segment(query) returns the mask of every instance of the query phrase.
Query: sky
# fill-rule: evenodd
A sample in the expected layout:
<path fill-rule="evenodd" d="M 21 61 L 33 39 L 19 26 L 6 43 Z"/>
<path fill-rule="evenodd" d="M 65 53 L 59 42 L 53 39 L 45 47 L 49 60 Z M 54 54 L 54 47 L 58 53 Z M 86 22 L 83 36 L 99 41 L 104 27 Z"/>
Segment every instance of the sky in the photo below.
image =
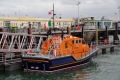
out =
<path fill-rule="evenodd" d="M 106 17 L 104 18 L 111 19 L 118 19 L 119 17 L 119 11 L 118 7 L 120 6 L 120 0 L 0 0 L 0 16 L 8 16 L 13 17 L 18 16 L 22 16 L 22 17 L 27 15 L 27 16 L 31 17 L 48 18 L 52 17 L 52 15 L 48 15 L 49 10 L 50 11 L 53 10 L 53 3 L 54 3 L 55 17 L 59 17 L 61 16 L 63 18 L 74 18 L 78 17 L 78 5 L 75 5 L 79 2 L 77 1 L 81 2 L 79 6 L 79 14 L 80 18 L 82 17 L 86 18 L 84 17 L 94 17 L 96 19 L 100 19 L 104 16 Z"/>

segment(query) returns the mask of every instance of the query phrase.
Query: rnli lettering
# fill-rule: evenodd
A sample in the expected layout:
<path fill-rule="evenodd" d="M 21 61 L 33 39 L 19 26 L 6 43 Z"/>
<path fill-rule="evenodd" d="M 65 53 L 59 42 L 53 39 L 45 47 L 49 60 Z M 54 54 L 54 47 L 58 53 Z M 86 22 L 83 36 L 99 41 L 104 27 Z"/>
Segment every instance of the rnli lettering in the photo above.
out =
<path fill-rule="evenodd" d="M 39 67 L 35 67 L 35 69 L 39 69 Z"/>
<path fill-rule="evenodd" d="M 31 66 L 31 69 L 34 69 L 34 66 Z"/>

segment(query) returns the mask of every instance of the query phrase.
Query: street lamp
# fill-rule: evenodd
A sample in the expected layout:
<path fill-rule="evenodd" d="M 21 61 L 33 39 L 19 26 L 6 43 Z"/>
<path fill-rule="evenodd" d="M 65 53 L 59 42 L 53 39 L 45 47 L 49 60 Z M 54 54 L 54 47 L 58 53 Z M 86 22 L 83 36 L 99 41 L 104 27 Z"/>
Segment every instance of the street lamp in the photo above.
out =
<path fill-rule="evenodd" d="M 120 6 L 118 7 L 119 11 L 119 21 L 120 19 Z"/>
<path fill-rule="evenodd" d="M 78 7 L 78 27 L 79 25 L 79 4 L 82 3 L 78 1 L 78 3 L 76 4 Z"/>
<path fill-rule="evenodd" d="M 115 13 L 115 21 L 117 18 L 117 13 Z"/>
<path fill-rule="evenodd" d="M 59 17 L 61 20 L 61 13 L 60 15 L 59 13 L 60 17 Z"/>

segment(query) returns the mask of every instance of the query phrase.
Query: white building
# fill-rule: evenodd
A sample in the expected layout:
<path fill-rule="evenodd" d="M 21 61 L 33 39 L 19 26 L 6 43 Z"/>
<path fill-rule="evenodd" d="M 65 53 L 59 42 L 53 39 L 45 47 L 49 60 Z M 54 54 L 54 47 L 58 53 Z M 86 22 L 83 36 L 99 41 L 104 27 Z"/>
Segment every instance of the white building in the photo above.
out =
<path fill-rule="evenodd" d="M 49 18 L 41 18 L 27 17 L 0 17 L 0 27 L 14 26 L 18 26 L 20 28 L 28 27 L 28 23 L 31 23 L 32 25 L 32 27 L 36 28 L 40 27 L 44 27 L 44 24 L 49 20 L 51 19 Z M 71 26 L 71 24 L 73 20 L 72 18 L 64 19 L 55 18 L 54 23 L 55 21 L 55 26 L 62 27 L 67 27 Z"/>

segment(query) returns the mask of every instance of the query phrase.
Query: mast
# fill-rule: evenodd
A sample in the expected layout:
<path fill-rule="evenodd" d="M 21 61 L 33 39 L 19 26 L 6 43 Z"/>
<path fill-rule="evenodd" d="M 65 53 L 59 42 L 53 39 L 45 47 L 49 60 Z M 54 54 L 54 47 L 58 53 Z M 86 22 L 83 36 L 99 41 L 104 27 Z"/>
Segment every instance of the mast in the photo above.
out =
<path fill-rule="evenodd" d="M 55 16 L 54 11 L 54 2 L 53 5 L 53 29 L 54 27 L 54 14 Z"/>

